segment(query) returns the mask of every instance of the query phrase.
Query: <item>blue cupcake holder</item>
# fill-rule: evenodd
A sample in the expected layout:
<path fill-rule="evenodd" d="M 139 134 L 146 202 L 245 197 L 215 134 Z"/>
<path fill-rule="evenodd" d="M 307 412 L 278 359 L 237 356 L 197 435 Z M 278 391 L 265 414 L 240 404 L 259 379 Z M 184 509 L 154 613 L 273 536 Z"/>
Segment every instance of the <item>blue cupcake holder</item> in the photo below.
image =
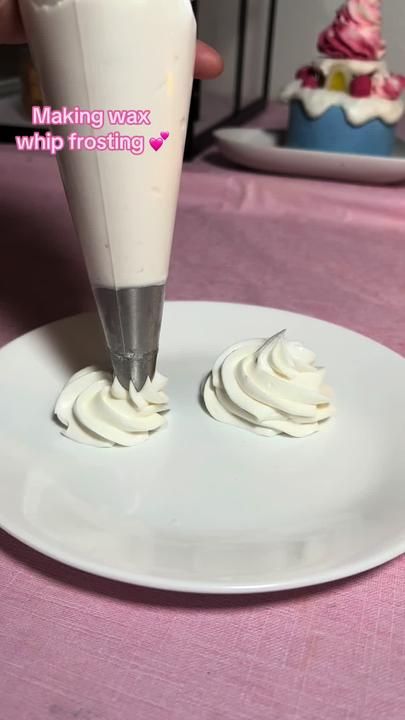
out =
<path fill-rule="evenodd" d="M 354 126 L 348 120 L 342 108 L 333 106 L 318 118 L 310 118 L 300 100 L 293 100 L 290 105 L 290 116 L 286 144 L 291 148 L 306 150 L 377 156 L 389 156 L 393 153 L 395 138 L 395 125 L 389 125 L 379 119 L 374 119 L 360 126 Z"/>

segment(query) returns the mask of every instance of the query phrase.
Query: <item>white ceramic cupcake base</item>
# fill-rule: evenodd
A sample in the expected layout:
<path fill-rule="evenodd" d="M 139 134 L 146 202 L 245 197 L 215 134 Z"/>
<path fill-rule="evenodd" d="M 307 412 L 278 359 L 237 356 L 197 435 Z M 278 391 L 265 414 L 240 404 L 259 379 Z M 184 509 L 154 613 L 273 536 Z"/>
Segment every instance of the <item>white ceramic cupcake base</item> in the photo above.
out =
<path fill-rule="evenodd" d="M 101 449 L 79 445 L 63 437 L 52 417 L 52 407 L 63 384 L 74 371 L 99 359 L 103 348 L 96 317 L 87 315 L 65 320 L 27 334 L 0 351 L 2 398 L 0 406 L 0 527 L 38 550 L 77 568 L 111 578 L 157 588 L 214 593 L 247 593 L 285 589 L 329 581 L 366 570 L 405 552 L 405 359 L 359 335 L 315 319 L 266 308 L 208 303 L 167 303 L 161 341 L 160 370 L 170 378 L 169 391 L 172 410 L 168 428 L 138 447 Z M 320 363 L 327 365 L 327 379 L 336 392 L 337 416 L 321 433 L 302 440 L 279 437 L 269 439 L 214 422 L 199 405 L 199 384 L 221 351 L 241 338 L 269 336 L 283 328 L 316 352 Z"/>
<path fill-rule="evenodd" d="M 384 185 L 405 183 L 405 142 L 397 138 L 393 156 L 388 158 L 357 155 L 349 155 L 316 151 L 311 152 L 284 147 L 283 142 L 285 134 L 283 131 L 266 131 L 261 129 L 239 128 L 223 128 L 214 133 L 221 153 L 228 159 L 237 164 L 251 169 L 274 174 L 308 177 L 367 184 Z"/>

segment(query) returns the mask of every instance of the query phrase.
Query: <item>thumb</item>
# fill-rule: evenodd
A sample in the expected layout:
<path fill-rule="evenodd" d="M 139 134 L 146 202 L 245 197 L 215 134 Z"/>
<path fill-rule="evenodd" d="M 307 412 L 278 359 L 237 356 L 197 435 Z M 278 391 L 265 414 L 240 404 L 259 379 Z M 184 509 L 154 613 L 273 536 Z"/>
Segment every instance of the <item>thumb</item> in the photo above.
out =
<path fill-rule="evenodd" d="M 26 40 L 20 16 L 17 0 L 0 0 L 0 43 L 24 43 Z"/>

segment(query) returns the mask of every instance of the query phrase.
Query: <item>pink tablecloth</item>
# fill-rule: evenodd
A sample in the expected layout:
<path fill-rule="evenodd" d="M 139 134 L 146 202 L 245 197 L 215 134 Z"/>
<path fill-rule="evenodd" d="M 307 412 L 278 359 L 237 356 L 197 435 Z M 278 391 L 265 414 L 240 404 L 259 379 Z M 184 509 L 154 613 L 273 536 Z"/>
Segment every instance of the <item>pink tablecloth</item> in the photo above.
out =
<path fill-rule="evenodd" d="M 85 575 L 44 558 L 3 534 L 0 557 L 0 720 L 268 720 L 403 720 L 405 713 L 405 558 L 361 577 L 322 588 L 272 596 L 228 599 L 173 595 L 124 586 Z M 356 329 L 405 354 L 405 188 L 356 187 L 331 183 L 261 176 L 218 166 L 210 159 L 189 165 L 184 172 L 169 295 L 177 299 L 211 299 L 272 305 L 314 315 Z M 92 301 L 54 160 L 41 156 L 18 155 L 11 147 L 0 150 L 0 235 L 2 243 L 0 341 L 5 342 L 39 324 L 89 308 Z"/>

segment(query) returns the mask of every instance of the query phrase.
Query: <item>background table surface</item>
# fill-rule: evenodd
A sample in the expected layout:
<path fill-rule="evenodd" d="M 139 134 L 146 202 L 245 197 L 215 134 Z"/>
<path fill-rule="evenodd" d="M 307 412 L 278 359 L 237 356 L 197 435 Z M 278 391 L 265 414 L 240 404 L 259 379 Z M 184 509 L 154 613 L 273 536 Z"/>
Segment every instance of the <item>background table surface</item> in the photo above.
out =
<path fill-rule="evenodd" d="M 405 558 L 401 558 L 376 571 L 329 586 L 302 591 L 237 599 L 168 594 L 122 585 L 86 575 L 60 565 L 28 549 L 3 533 L 0 537 L 0 720 L 293 720 L 404 720 L 405 711 Z M 174 299 L 231 301 L 280 307 L 329 320 L 361 332 L 405 355 L 405 187 L 389 188 L 367 187 L 251 174 L 224 164 L 213 151 L 184 170 L 168 297 Z M 19 154 L 11 147 L 0 148 L 0 233 L 2 252 L 0 307 L 0 340 L 2 344 L 39 325 L 93 307 L 91 294 L 54 160 L 40 154 Z"/>

